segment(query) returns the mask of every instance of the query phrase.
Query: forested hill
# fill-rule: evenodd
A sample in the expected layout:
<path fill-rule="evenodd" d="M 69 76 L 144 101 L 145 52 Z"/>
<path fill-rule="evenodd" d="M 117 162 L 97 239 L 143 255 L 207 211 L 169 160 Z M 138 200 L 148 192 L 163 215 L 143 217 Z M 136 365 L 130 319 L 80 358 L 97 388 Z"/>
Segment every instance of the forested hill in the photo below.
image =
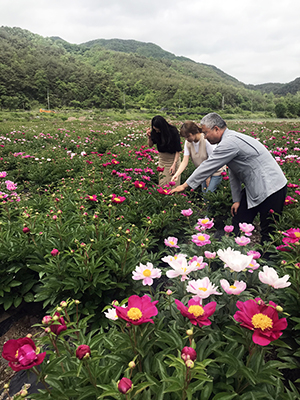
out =
<path fill-rule="evenodd" d="M 184 57 L 178 57 L 151 43 L 144 43 L 133 40 L 112 39 L 108 40 L 100 39 L 77 45 L 69 43 L 58 37 L 45 38 L 20 28 L 0 27 L 0 106 L 6 108 L 29 108 L 35 106 L 45 107 L 49 97 L 51 108 L 67 106 L 88 108 L 93 107 L 105 108 L 114 107 L 157 108 L 180 109 L 187 108 L 202 112 L 224 108 L 228 110 L 238 107 L 243 110 L 262 109 L 266 111 L 270 107 L 274 107 L 274 94 L 265 94 L 254 87 L 249 89 L 241 82 L 225 73 L 216 67 L 196 62 Z"/>

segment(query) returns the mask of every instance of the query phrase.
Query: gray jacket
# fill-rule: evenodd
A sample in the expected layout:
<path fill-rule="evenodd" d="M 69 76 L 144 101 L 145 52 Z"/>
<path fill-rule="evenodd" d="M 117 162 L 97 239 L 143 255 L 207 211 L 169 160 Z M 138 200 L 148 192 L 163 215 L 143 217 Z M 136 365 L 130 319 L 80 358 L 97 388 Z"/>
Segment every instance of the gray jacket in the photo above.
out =
<path fill-rule="evenodd" d="M 226 128 L 223 134 L 220 142 L 209 158 L 200 165 L 186 181 L 189 187 L 195 189 L 204 181 L 222 166 L 226 164 L 229 168 L 229 175 L 233 202 L 240 202 L 242 185 L 243 183 L 246 191 L 248 208 L 252 208 L 262 203 L 265 199 L 285 186 L 287 181 L 281 169 L 273 157 L 265 147 L 256 139 L 244 134 Z"/>

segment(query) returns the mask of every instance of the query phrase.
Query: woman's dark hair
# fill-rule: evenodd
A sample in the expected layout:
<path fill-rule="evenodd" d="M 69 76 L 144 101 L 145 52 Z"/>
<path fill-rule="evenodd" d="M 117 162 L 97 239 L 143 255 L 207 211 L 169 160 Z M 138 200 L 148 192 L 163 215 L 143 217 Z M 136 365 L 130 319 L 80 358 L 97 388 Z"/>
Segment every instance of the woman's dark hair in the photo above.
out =
<path fill-rule="evenodd" d="M 202 130 L 197 124 L 192 121 L 186 121 L 182 126 L 180 130 L 180 134 L 181 136 L 186 138 L 188 137 L 190 133 L 194 135 L 195 135 L 202 132 Z"/>
<path fill-rule="evenodd" d="M 172 131 L 175 131 L 178 135 L 178 131 L 176 127 L 168 123 L 163 117 L 158 115 L 158 116 L 153 117 L 151 124 L 152 130 L 151 135 L 155 136 L 159 134 L 152 128 L 154 127 L 158 129 L 159 129 L 160 133 L 159 133 L 161 144 L 161 145 L 166 146 L 170 144 L 172 136 Z"/>

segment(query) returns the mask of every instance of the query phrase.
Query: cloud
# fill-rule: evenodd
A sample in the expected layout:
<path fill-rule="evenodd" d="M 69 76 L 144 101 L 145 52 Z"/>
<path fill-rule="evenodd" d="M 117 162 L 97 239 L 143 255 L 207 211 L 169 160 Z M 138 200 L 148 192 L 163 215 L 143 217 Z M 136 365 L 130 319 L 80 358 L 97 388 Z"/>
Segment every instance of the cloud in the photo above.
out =
<path fill-rule="evenodd" d="M 81 43 L 101 38 L 108 39 L 112 38 L 129 39 L 154 43 L 166 50 L 180 56 L 184 56 L 199 62 L 213 65 L 230 75 L 245 83 L 288 82 L 298 77 L 300 52 L 299 39 L 300 28 L 298 17 L 300 10 L 300 2 L 293 0 L 278 3 L 271 0 L 229 0 L 225 2 L 220 0 L 171 0 L 109 0 L 56 0 L 39 2 L 32 0 L 0 0 L 0 24 L 6 26 L 17 26 L 43 36 L 58 36 L 72 43 Z"/>

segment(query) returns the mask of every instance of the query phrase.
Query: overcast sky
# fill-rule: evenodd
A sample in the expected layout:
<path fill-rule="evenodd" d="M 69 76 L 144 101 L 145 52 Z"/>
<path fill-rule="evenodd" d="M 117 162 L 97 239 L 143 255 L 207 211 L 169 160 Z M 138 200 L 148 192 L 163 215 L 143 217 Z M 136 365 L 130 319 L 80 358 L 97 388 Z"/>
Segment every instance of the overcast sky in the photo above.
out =
<path fill-rule="evenodd" d="M 300 0 L 294 0 L 146 0 L 0 0 L 0 25 L 26 29 L 43 37 L 58 36 L 71 43 L 80 44 L 91 40 L 103 38 L 133 39 L 138 41 L 155 43 L 163 49 L 179 56 L 185 56 L 197 62 L 213 65 L 242 82 L 248 84 L 257 84 L 271 82 L 287 83 L 300 76 Z"/>

